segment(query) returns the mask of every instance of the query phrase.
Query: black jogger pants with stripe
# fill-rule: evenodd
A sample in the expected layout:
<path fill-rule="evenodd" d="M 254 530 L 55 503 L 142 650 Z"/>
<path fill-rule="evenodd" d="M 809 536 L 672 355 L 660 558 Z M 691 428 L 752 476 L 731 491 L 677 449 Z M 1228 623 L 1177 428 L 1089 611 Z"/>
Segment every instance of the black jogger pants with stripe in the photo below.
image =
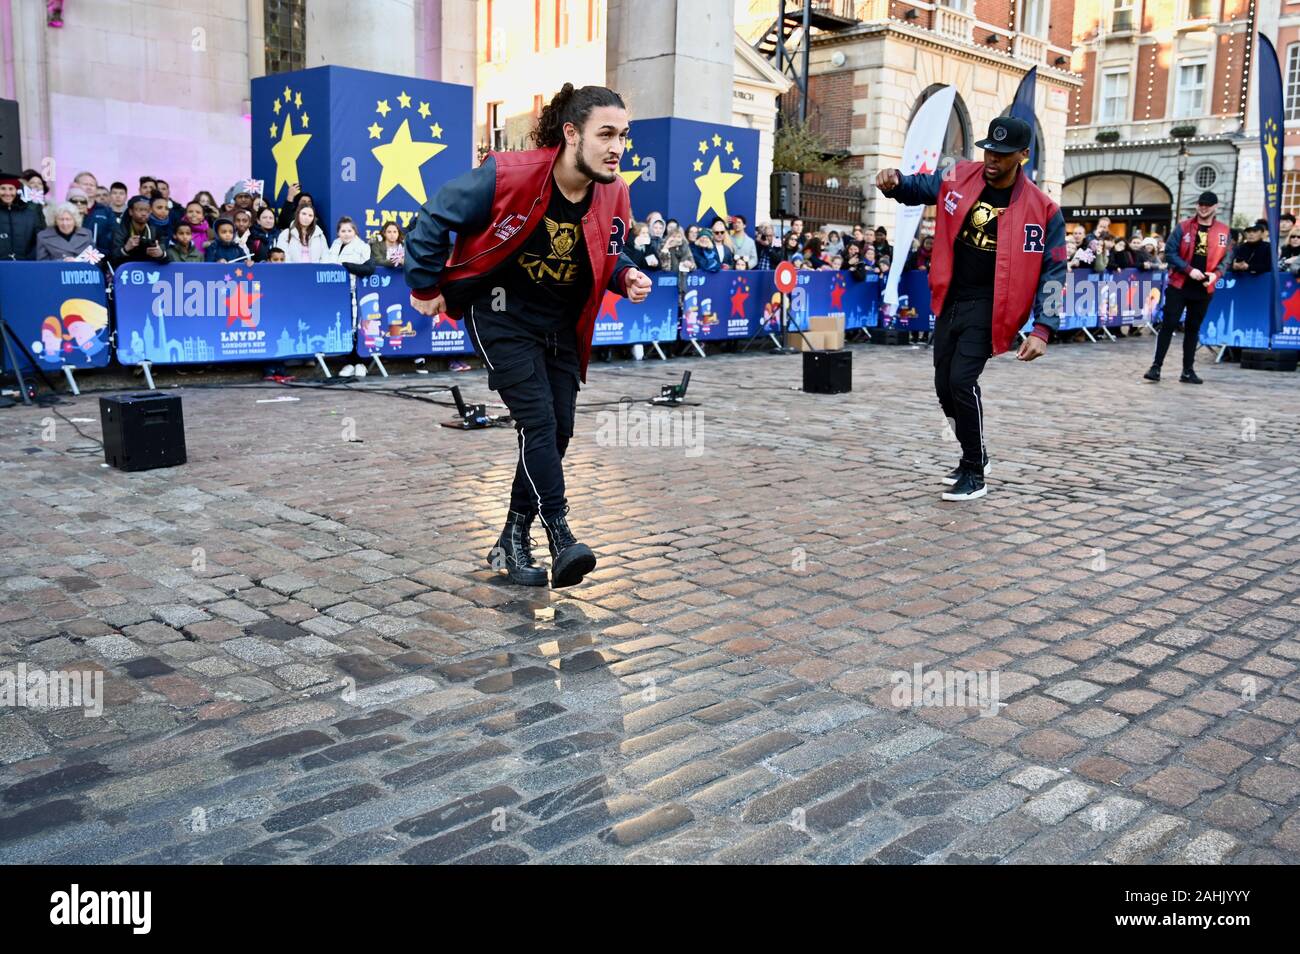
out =
<path fill-rule="evenodd" d="M 507 406 L 516 427 L 519 451 L 511 490 L 510 509 L 525 514 L 540 514 L 544 524 L 553 515 L 563 515 L 567 506 L 562 460 L 574 430 L 577 393 L 579 389 L 579 364 L 574 331 L 537 331 L 505 313 L 472 307 L 466 313 L 466 327 L 475 349 L 488 366 L 488 386 L 498 393 Z"/>
<path fill-rule="evenodd" d="M 962 449 L 962 466 L 981 474 L 987 461 L 982 402 L 978 379 L 992 351 L 992 301 L 985 299 L 949 301 L 936 321 L 933 342 L 936 393 L 945 415 L 955 421 L 955 432 Z"/>

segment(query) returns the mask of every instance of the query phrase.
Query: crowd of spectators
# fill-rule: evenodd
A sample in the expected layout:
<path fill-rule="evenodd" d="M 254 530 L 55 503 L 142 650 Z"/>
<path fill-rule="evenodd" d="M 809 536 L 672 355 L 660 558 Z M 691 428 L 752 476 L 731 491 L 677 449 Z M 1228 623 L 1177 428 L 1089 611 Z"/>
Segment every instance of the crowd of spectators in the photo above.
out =
<path fill-rule="evenodd" d="M 134 194 L 122 181 L 103 186 L 91 171 L 76 175 L 62 202 L 54 202 L 45 179 L 34 169 L 16 175 L 0 174 L 0 260 L 68 261 L 106 261 L 114 267 L 129 262 L 268 262 L 284 261 L 346 264 L 358 269 L 375 265 L 403 265 L 405 235 L 398 224 L 390 222 L 367 244 L 351 218 L 344 216 L 335 223 L 332 243 L 317 215 L 311 195 L 293 183 L 284 206 L 276 210 L 265 201 L 255 180 L 242 180 L 229 189 L 219 206 L 211 192 L 202 190 L 186 203 L 173 198 L 167 181 L 148 175 L 140 176 Z"/>

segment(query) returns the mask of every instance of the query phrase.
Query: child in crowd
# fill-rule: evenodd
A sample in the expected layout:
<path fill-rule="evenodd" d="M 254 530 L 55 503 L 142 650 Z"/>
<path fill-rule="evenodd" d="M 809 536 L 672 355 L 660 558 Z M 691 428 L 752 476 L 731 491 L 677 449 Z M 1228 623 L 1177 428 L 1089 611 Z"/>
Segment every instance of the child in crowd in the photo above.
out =
<path fill-rule="evenodd" d="M 167 258 L 170 263 L 185 262 L 201 262 L 205 260 L 204 255 L 195 245 L 193 239 L 193 227 L 187 219 L 182 219 L 175 227 L 167 253 Z"/>
<path fill-rule="evenodd" d="M 371 243 L 371 260 L 376 266 L 403 267 L 405 250 L 405 236 L 399 224 L 393 220 L 384 224 L 380 232 L 375 235 Z"/>
<path fill-rule="evenodd" d="M 301 204 L 290 225 L 282 231 L 277 239 L 276 245 L 286 251 L 286 261 L 318 263 L 324 261 L 329 249 L 329 244 L 323 229 L 317 222 L 315 208 L 309 204 Z"/>
<path fill-rule="evenodd" d="M 328 251 L 323 261 L 341 264 L 365 264 L 371 261 L 371 250 L 367 243 L 358 236 L 354 220 L 346 215 L 338 220 L 336 228 L 336 239 Z"/>
<path fill-rule="evenodd" d="M 210 242 L 205 252 L 205 262 L 224 262 L 247 261 L 249 256 L 247 251 L 235 241 L 235 227 L 231 218 L 218 218 L 214 226 L 217 238 L 214 242 Z"/>

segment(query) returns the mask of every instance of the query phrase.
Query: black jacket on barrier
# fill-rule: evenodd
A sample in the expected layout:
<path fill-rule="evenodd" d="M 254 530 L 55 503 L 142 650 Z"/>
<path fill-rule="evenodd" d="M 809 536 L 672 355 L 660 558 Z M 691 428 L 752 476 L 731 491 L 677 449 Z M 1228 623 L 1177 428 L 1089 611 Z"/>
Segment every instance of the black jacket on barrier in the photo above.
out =
<path fill-rule="evenodd" d="M 0 260 L 33 260 L 35 252 L 36 235 L 46 227 L 40 207 L 26 202 L 20 198 L 16 198 L 10 207 L 0 203 Z"/>

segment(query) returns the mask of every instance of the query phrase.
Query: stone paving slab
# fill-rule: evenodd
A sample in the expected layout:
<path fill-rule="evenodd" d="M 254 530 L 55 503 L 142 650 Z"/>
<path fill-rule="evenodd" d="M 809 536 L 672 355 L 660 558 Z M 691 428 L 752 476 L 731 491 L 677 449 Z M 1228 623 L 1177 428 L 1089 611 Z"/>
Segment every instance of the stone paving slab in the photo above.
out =
<path fill-rule="evenodd" d="M 593 365 L 568 457 L 573 524 L 601 561 L 582 586 L 555 592 L 510 587 L 483 562 L 504 516 L 515 438 L 505 430 L 464 434 L 437 427 L 450 410 L 375 393 L 411 384 L 399 379 L 295 391 L 298 401 L 257 405 L 262 388 L 183 390 L 189 462 L 180 469 L 128 474 L 106 468 L 50 408 L 0 411 L 0 690 L 25 669 L 103 678 L 102 711 L 14 705 L 0 707 L 0 861 L 11 863 L 975 863 L 1227 864 L 1300 862 L 1300 607 L 1296 377 L 1211 364 L 1202 387 L 1142 384 L 1151 339 L 1058 347 L 1034 365 L 994 359 L 982 382 L 993 466 L 988 497 L 966 505 L 941 502 L 939 479 L 957 456 L 930 393 L 931 355 L 922 349 L 854 346 L 855 392 L 832 397 L 798 393 L 799 358 L 759 355 Z M 667 444 L 619 428 L 614 401 L 653 393 L 689 365 L 695 406 L 662 413 Z M 490 400 L 482 371 L 454 378 L 472 400 Z M 94 394 L 60 406 L 63 415 L 96 417 Z"/>

